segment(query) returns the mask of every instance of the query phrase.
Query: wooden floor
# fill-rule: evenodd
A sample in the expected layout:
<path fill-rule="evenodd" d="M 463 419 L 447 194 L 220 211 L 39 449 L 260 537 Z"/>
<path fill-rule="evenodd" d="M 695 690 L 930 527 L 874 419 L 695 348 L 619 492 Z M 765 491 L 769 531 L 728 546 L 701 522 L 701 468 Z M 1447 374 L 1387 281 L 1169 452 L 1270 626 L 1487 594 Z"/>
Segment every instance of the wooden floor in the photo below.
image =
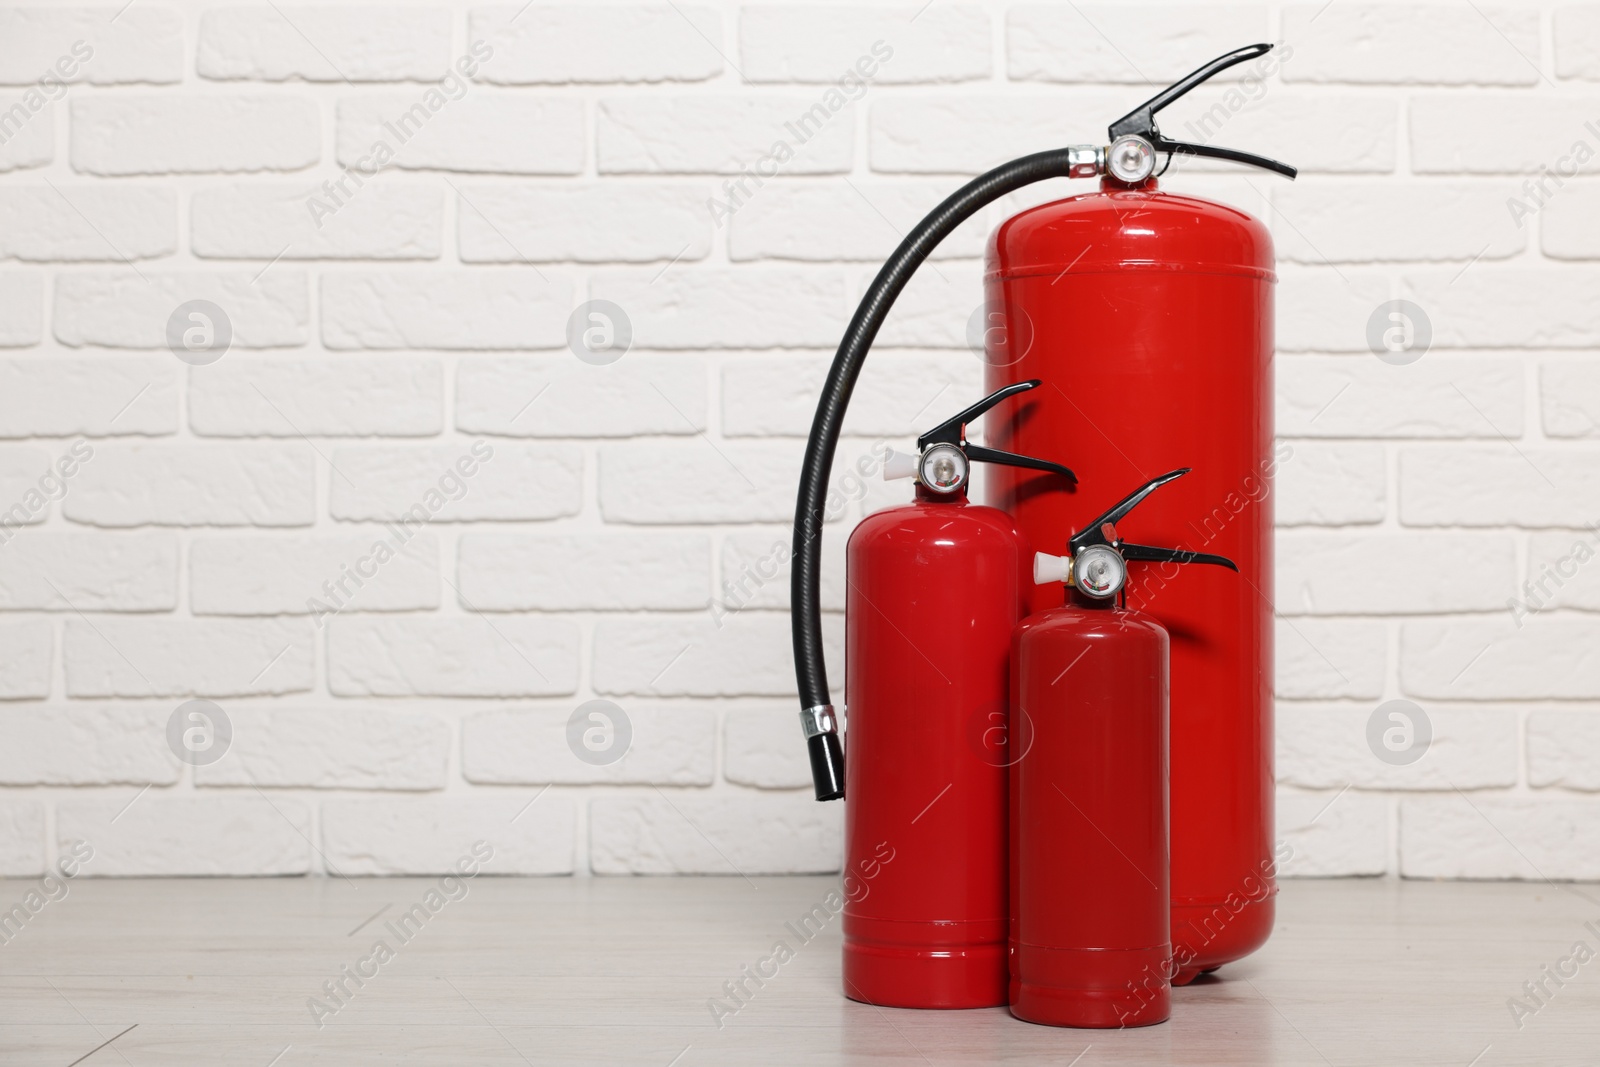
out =
<path fill-rule="evenodd" d="M 785 927 L 825 898 L 830 878 L 478 879 L 433 898 L 439 910 L 405 940 L 389 926 L 437 885 L 435 881 L 334 879 L 74 881 L 63 899 L 47 902 L 0 950 L 0 1062 L 7 1066 L 294 1067 L 322 1065 L 715 1064 L 1215 1064 L 1554 1065 L 1600 1062 L 1600 961 L 1560 964 L 1580 941 L 1600 951 L 1600 886 L 1430 883 L 1358 880 L 1286 883 L 1275 937 L 1261 954 L 1177 992 L 1170 1023 L 1128 1033 L 1057 1030 L 1017 1022 L 1002 1009 L 941 1013 L 880 1009 L 848 1002 L 838 994 L 838 921 L 804 945 Z M 710 1004 L 783 938 L 796 954 L 719 1028 Z M 380 938 L 393 958 L 360 966 L 373 975 L 335 1001 L 322 987 L 369 955 Z M 1541 978 L 1550 995 L 1527 1001 L 1520 1028 L 1507 1001 Z M 0 880 L 0 907 L 9 908 L 37 883 Z M 1575 977 L 1546 979 L 1559 966 Z"/>

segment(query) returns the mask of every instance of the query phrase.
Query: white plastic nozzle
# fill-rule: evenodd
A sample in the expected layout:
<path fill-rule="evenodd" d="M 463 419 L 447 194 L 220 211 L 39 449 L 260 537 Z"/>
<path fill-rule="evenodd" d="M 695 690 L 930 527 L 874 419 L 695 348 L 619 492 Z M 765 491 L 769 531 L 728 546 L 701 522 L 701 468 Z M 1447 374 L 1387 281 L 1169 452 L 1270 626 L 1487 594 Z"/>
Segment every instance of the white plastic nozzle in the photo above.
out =
<path fill-rule="evenodd" d="M 1036 553 L 1034 557 L 1034 584 L 1041 585 L 1067 582 L 1070 573 L 1071 556 L 1059 556 L 1043 553 Z"/>
<path fill-rule="evenodd" d="M 914 477 L 916 475 L 919 457 L 890 450 L 885 456 L 883 466 L 883 476 L 885 480 L 894 480 Z"/>

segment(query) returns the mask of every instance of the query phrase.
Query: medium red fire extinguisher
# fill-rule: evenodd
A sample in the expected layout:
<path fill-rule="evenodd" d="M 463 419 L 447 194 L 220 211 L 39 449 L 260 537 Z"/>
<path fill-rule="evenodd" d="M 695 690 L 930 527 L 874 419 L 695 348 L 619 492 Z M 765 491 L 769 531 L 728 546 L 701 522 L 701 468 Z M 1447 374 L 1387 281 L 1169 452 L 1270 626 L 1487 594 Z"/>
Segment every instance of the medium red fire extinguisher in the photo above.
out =
<path fill-rule="evenodd" d="M 853 999 L 896 1007 L 963 1008 L 1004 1005 L 1007 999 L 1006 802 L 1006 732 L 1011 636 L 1025 602 L 1030 551 L 1006 513 L 967 500 L 971 462 L 987 462 L 1026 471 L 1042 483 L 1076 480 L 1068 467 L 970 444 L 964 428 L 998 403 L 1040 384 L 1030 380 L 1005 387 L 919 437 L 917 457 L 890 456 L 884 476 L 914 476 L 915 502 L 877 511 L 859 523 L 848 542 L 846 626 L 848 741 L 845 869 L 866 892 L 847 895 L 843 913 L 843 990 Z M 879 864 L 886 847 L 895 861 Z"/>
<path fill-rule="evenodd" d="M 1238 569 L 1223 556 L 1131 543 L 1122 539 L 1116 525 L 1157 488 L 1190 472 L 1182 468 L 1149 481 L 1069 538 L 1067 555 L 1036 554 L 1033 580 L 1046 589 L 1066 583 L 1066 604 L 1028 617 L 1016 627 L 1012 659 L 1011 736 L 1026 739 L 1026 750 L 1012 752 L 1010 782 L 1011 1011 L 1027 1021 L 1074 1027 L 1142 1026 L 1163 1021 L 1170 1015 L 1171 946 L 1168 847 L 1168 633 L 1155 618 L 1118 602 L 1132 585 L 1149 601 L 1164 596 L 1178 564 L 1207 563 Z M 1160 563 L 1129 582 L 1128 562 Z"/>
<path fill-rule="evenodd" d="M 1110 125 L 1108 143 L 1046 150 L 1002 165 L 964 185 L 915 226 L 876 275 L 847 327 L 820 396 L 802 467 L 795 516 L 791 606 L 801 717 L 819 801 L 845 794 L 845 765 L 824 665 L 820 602 L 820 545 L 828 478 L 844 414 L 867 353 L 900 291 L 938 243 L 984 206 L 1032 183 L 1054 177 L 1101 178 L 1101 190 L 1025 211 L 1002 224 L 993 240 L 988 276 L 990 388 L 1032 378 L 1049 381 L 1002 422 L 992 442 L 1015 453 L 1069 456 L 1087 482 L 1117 485 L 1145 478 L 1170 454 L 1191 455 L 1199 472 L 1140 518 L 1164 542 L 1220 552 L 1237 561 L 1241 580 L 1224 585 L 1216 575 L 1185 582 L 1146 607 L 1172 632 L 1172 933 L 1181 981 L 1248 953 L 1265 941 L 1272 923 L 1271 398 L 1273 255 L 1264 225 L 1234 208 L 1157 189 L 1155 166 L 1176 153 L 1249 163 L 1293 178 L 1293 167 L 1230 149 L 1172 141 L 1156 127 L 1156 112 L 1222 70 L 1265 54 L 1272 46 L 1259 43 L 1219 57 Z M 1082 510 L 1071 494 L 1038 492 L 1001 469 L 990 496 L 1035 544 L 1078 524 Z M 1087 392 L 1062 386 L 1093 380 L 1095 397 L 1137 397 L 1137 403 L 1090 404 Z M 852 783 L 882 771 L 865 765 Z"/>

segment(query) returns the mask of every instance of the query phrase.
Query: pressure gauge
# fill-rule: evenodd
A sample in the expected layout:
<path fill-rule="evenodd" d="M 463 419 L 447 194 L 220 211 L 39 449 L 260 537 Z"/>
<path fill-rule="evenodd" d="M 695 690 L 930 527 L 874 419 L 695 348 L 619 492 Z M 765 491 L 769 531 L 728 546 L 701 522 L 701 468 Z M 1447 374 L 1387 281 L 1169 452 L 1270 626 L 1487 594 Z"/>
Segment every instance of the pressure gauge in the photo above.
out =
<path fill-rule="evenodd" d="M 1114 596 L 1123 587 L 1126 577 L 1126 565 L 1120 554 L 1114 549 L 1104 545 L 1090 545 L 1079 551 L 1074 557 L 1072 563 L 1073 584 L 1084 594 L 1097 599 L 1106 599 Z"/>
<path fill-rule="evenodd" d="M 969 471 L 969 460 L 960 448 L 953 444 L 941 443 L 930 447 L 922 453 L 919 460 L 918 477 L 920 483 L 936 493 L 949 494 L 959 491 L 967 482 Z"/>
<path fill-rule="evenodd" d="M 1117 180 L 1129 185 L 1137 185 L 1145 181 L 1155 171 L 1156 153 L 1150 142 L 1139 136 L 1130 134 L 1119 138 L 1111 145 L 1107 155 L 1107 166 L 1110 173 Z"/>

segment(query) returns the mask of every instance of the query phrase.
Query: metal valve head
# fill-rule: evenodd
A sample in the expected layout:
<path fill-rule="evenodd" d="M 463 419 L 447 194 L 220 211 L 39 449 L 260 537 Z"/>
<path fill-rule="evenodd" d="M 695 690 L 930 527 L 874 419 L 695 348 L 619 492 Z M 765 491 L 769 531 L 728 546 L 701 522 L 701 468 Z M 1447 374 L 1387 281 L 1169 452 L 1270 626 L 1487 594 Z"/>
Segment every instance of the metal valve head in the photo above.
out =
<path fill-rule="evenodd" d="M 917 441 L 919 454 L 913 465 L 897 454 L 891 453 L 883 468 L 885 479 L 914 476 L 919 484 L 937 494 L 954 495 L 962 492 L 970 479 L 971 462 L 984 462 L 1057 473 L 1076 485 L 1076 475 L 1069 469 L 1056 463 L 971 444 L 966 440 L 965 427 L 1007 398 L 1037 387 L 1041 382 L 1036 379 L 1007 385 L 921 435 Z"/>
<path fill-rule="evenodd" d="M 1089 523 L 1069 540 L 1069 552 L 1067 556 L 1036 555 L 1034 568 L 1036 585 L 1064 581 L 1092 599 L 1109 599 L 1116 596 L 1126 585 L 1128 561 L 1150 562 L 1205 563 L 1239 570 L 1232 561 L 1219 555 L 1135 544 L 1121 539 L 1114 526 L 1157 488 L 1189 472 L 1190 468 L 1182 468 L 1150 480 Z"/>

